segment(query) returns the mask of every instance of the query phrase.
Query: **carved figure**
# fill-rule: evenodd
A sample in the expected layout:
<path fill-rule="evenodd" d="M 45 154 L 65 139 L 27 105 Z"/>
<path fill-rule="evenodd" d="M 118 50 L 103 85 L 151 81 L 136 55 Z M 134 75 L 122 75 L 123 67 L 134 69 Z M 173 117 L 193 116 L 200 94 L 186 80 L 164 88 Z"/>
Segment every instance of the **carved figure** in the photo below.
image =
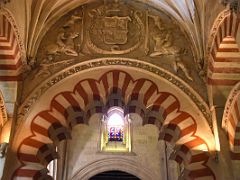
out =
<path fill-rule="evenodd" d="M 164 24 L 162 20 L 159 16 L 149 15 L 148 16 L 152 18 L 153 18 L 155 26 L 161 31 L 165 30 L 165 28 Z"/>
<path fill-rule="evenodd" d="M 75 24 L 75 21 L 80 20 L 83 18 L 81 16 L 73 15 L 72 15 L 70 19 L 71 20 L 69 20 L 62 26 L 65 28 L 70 27 Z"/>
<path fill-rule="evenodd" d="M 75 51 L 74 46 L 74 39 L 79 36 L 79 34 L 74 32 L 72 32 L 68 35 L 67 36 L 65 32 L 60 32 L 57 37 L 56 43 L 54 44 L 49 45 L 47 48 L 47 55 L 59 55 L 63 53 L 64 54 L 71 56 L 78 56 L 78 53 Z"/>
<path fill-rule="evenodd" d="M 56 44 L 60 47 L 65 47 L 64 39 L 65 41 L 66 39 L 65 32 L 62 32 L 58 34 L 57 37 Z"/>
<path fill-rule="evenodd" d="M 166 31 L 166 32 L 161 33 L 154 37 L 153 38 L 155 42 L 154 51 L 154 52 L 150 54 L 150 57 L 154 57 L 164 55 L 172 55 L 177 56 L 175 55 L 185 54 L 186 52 L 186 50 L 178 47 L 176 46 L 174 46 L 174 42 L 173 38 L 174 38 L 171 32 L 170 31 Z"/>
<path fill-rule="evenodd" d="M 181 69 L 187 78 L 188 79 L 191 81 L 193 81 L 192 77 L 191 77 L 189 72 L 183 63 L 180 57 L 178 56 L 177 56 L 174 61 L 173 64 L 173 68 L 176 74 L 179 70 L 180 69 Z"/>
<path fill-rule="evenodd" d="M 52 62 L 53 62 L 53 58 L 52 56 L 48 56 L 44 59 L 43 59 L 41 63 L 37 69 L 36 73 L 35 71 L 33 78 L 32 76 L 32 79 L 35 79 L 35 77 L 45 77 L 52 74 L 51 73 L 49 70 L 49 67 Z"/>
<path fill-rule="evenodd" d="M 27 64 L 23 64 L 22 68 L 21 68 L 19 73 L 22 74 L 23 79 L 25 79 L 31 71 L 35 69 L 36 67 L 36 59 L 30 58 L 28 58 Z"/>
<path fill-rule="evenodd" d="M 79 33 L 72 32 L 66 39 L 64 50 L 63 50 L 66 55 L 73 56 L 78 56 L 78 54 L 74 49 L 74 43 L 75 45 L 74 40 L 74 39 L 78 37 L 79 35 Z"/>

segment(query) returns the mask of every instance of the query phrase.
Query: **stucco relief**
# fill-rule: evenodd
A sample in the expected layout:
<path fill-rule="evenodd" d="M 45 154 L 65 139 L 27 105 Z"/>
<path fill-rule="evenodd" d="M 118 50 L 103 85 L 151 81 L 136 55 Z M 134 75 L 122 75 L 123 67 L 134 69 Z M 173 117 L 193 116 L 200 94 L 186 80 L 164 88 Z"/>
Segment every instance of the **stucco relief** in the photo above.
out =
<path fill-rule="evenodd" d="M 77 63 L 100 57 L 121 57 L 133 58 L 154 64 L 171 72 L 177 75 L 184 80 L 189 83 L 195 84 L 196 89 L 204 89 L 198 86 L 205 86 L 198 73 L 191 50 L 191 48 L 184 34 L 177 25 L 174 20 L 170 18 L 165 14 L 145 5 L 133 1 L 119 0 L 102 0 L 100 1 L 95 1 L 86 5 L 83 5 L 71 11 L 59 19 L 47 33 L 43 39 L 38 50 L 36 59 L 32 62 L 30 75 L 28 75 L 25 81 L 26 86 L 36 87 L 40 82 L 65 68 Z M 203 96 L 205 90 L 199 93 Z M 34 83 L 31 82 L 34 78 Z"/>
<path fill-rule="evenodd" d="M 95 8 L 91 8 L 87 9 L 87 13 L 86 18 L 88 23 L 86 23 L 88 30 L 86 30 L 86 44 L 84 49 L 85 53 L 90 54 L 117 55 L 125 54 L 130 53 L 138 48 L 141 44 L 144 39 L 144 26 L 142 17 L 144 12 L 141 11 L 129 6 L 121 1 L 109 2 L 105 1 L 103 4 Z"/>

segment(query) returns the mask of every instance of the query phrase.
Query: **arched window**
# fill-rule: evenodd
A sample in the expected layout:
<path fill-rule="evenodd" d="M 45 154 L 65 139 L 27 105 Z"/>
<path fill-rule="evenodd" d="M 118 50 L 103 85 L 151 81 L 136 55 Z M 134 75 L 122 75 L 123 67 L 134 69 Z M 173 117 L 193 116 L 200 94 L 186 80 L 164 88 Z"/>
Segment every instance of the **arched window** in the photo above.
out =
<path fill-rule="evenodd" d="M 131 150 L 131 145 L 130 140 L 131 142 L 130 131 L 130 120 L 128 116 L 124 117 L 124 112 L 122 108 L 118 107 L 111 107 L 108 111 L 106 115 L 103 116 L 103 118 L 101 126 L 101 151 L 112 152 L 130 152 Z"/>
<path fill-rule="evenodd" d="M 108 133 L 108 142 L 115 141 L 123 142 L 124 135 L 123 130 L 124 132 L 124 121 L 123 112 L 118 108 L 113 108 L 109 110 L 108 115 L 107 125 Z"/>

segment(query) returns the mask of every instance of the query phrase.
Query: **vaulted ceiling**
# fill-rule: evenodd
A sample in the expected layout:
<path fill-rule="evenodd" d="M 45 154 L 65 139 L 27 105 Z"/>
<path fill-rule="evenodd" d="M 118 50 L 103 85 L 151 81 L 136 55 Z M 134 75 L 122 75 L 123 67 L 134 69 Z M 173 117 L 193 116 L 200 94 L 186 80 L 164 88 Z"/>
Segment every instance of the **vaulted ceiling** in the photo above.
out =
<path fill-rule="evenodd" d="M 188 35 L 188 37 L 192 44 L 193 49 L 195 53 L 196 60 L 200 62 L 204 58 L 206 49 L 207 40 L 213 23 L 215 19 L 218 14 L 224 7 L 218 0 L 210 0 L 212 1 L 204 0 L 152 0 L 146 1 L 142 0 L 138 0 L 139 2 L 143 2 L 155 8 L 165 12 L 173 18 L 176 19 L 180 26 Z M 69 0 L 57 0 L 53 1 L 43 0 L 13 0 L 13 2 L 5 6 L 10 9 L 11 9 L 12 13 L 16 15 L 16 20 L 21 32 L 23 38 L 27 53 L 28 58 L 34 58 L 39 45 L 44 35 L 51 25 L 55 23 L 58 19 L 69 11 L 75 8 L 80 5 L 91 2 L 91 0 L 77 0 L 73 1 Z"/>

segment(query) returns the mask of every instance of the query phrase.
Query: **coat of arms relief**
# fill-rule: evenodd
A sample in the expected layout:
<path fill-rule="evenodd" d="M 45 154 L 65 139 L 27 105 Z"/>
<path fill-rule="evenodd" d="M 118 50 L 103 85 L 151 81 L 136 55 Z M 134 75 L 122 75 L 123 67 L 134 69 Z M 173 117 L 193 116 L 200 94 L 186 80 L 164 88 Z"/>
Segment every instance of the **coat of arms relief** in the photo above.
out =
<path fill-rule="evenodd" d="M 127 54 L 137 49 L 141 44 L 144 39 L 144 33 L 145 29 L 142 17 L 144 13 L 129 6 L 121 1 L 113 1 L 115 2 L 105 0 L 103 4 L 95 8 L 87 10 L 86 14 L 88 21 L 87 26 L 90 27 L 86 31 L 86 44 L 85 49 L 88 54 L 115 55 Z"/>
<path fill-rule="evenodd" d="M 37 56 L 37 62 L 33 65 L 38 72 L 36 77 L 47 77 L 65 67 L 78 62 L 100 57 L 128 57 L 150 62 L 166 68 L 175 73 L 183 74 L 182 78 L 189 81 L 193 81 L 192 74 L 188 69 L 187 66 L 193 59 L 190 48 L 185 37 L 173 20 L 163 13 L 155 11 L 152 7 L 147 7 L 133 1 L 119 0 L 99 0 L 79 7 L 73 10 L 59 20 L 49 31 L 41 43 Z M 180 46 L 184 44 L 184 48 Z"/>

